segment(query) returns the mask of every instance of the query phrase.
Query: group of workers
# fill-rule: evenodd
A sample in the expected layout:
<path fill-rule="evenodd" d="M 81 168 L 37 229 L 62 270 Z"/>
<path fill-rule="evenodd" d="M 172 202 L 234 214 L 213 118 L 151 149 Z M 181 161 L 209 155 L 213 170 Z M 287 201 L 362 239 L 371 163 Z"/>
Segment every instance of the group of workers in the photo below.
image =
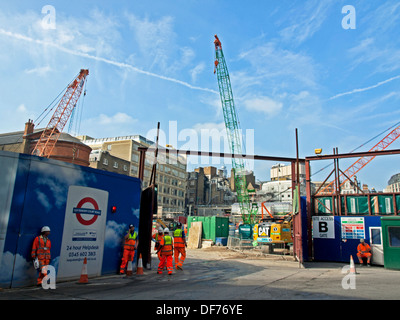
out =
<path fill-rule="evenodd" d="M 173 272 L 173 261 L 174 259 L 176 269 L 182 270 L 182 266 L 185 260 L 186 256 L 186 250 L 187 244 L 184 230 L 182 228 L 182 224 L 178 223 L 175 231 L 173 233 L 172 237 L 168 228 L 163 229 L 162 227 L 158 227 L 158 233 L 153 235 L 153 240 L 155 243 L 154 247 L 157 253 L 159 259 L 159 263 L 157 273 L 161 275 L 165 267 L 170 276 Z"/>
<path fill-rule="evenodd" d="M 158 232 L 154 234 L 152 239 L 155 243 L 154 248 L 160 261 L 159 262 L 157 274 L 162 274 L 165 267 L 170 276 L 173 272 L 173 255 L 175 258 L 175 268 L 181 270 L 184 261 L 186 257 L 186 248 L 187 246 L 185 234 L 182 228 L 182 224 L 178 222 L 177 228 L 173 233 L 172 237 L 168 228 L 162 229 L 164 228 L 159 227 Z M 125 269 L 129 261 L 133 261 L 137 247 L 137 234 L 134 225 L 130 225 L 129 230 L 125 236 L 124 239 L 123 255 L 120 267 L 120 274 L 125 274 Z"/>
<path fill-rule="evenodd" d="M 187 244 L 184 230 L 182 228 L 182 224 L 178 222 L 177 228 L 171 236 L 168 228 L 164 229 L 160 227 L 152 239 L 155 243 L 155 249 L 159 258 L 159 263 L 157 273 L 161 274 L 166 266 L 169 275 L 173 274 L 173 255 L 175 258 L 175 268 L 181 270 L 186 257 L 186 250 Z M 31 257 L 35 267 L 38 271 L 37 284 L 41 285 L 43 280 L 47 273 L 44 267 L 49 265 L 51 260 L 51 242 L 49 238 L 50 233 L 50 229 L 47 225 L 41 228 L 41 234 L 34 239 L 31 252 Z M 120 274 L 124 274 L 129 261 L 133 261 L 138 243 L 138 235 L 133 224 L 131 224 L 128 231 L 123 240 L 123 253 L 120 268 Z"/>
<path fill-rule="evenodd" d="M 164 229 L 161 227 L 158 228 L 158 233 L 154 234 L 152 239 L 155 244 L 154 248 L 160 261 L 159 262 L 157 273 L 161 275 L 165 267 L 170 276 L 173 272 L 173 261 L 174 259 L 176 269 L 181 270 L 186 257 L 186 250 L 187 244 L 184 230 L 182 228 L 182 224 L 178 222 L 177 228 L 171 237 L 168 227 Z M 40 285 L 43 279 L 46 275 L 45 266 L 49 265 L 51 260 L 51 242 L 49 238 L 50 230 L 49 226 L 44 226 L 41 230 L 41 234 L 34 239 L 31 253 L 31 257 L 38 272 L 37 284 Z M 133 261 L 138 242 L 138 236 L 135 230 L 135 226 L 131 224 L 127 233 L 124 237 L 122 261 L 120 267 L 120 274 L 124 274 L 127 265 L 129 261 Z M 363 264 L 363 259 L 367 258 L 367 265 L 370 266 L 372 254 L 370 246 L 361 238 L 360 243 L 357 247 L 357 256 L 360 264 Z"/>

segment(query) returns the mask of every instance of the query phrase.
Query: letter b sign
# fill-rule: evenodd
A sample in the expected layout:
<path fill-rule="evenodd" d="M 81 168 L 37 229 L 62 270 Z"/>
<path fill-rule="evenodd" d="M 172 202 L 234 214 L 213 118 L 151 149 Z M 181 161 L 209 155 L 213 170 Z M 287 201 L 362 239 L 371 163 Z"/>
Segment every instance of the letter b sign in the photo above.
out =
<path fill-rule="evenodd" d="M 324 232 L 325 234 L 328 230 L 328 226 L 327 222 L 321 221 L 319 223 L 319 232 Z"/>
<path fill-rule="evenodd" d="M 336 238 L 335 237 L 335 226 L 334 217 L 332 216 L 314 216 L 313 219 L 313 238 L 332 239 Z"/>

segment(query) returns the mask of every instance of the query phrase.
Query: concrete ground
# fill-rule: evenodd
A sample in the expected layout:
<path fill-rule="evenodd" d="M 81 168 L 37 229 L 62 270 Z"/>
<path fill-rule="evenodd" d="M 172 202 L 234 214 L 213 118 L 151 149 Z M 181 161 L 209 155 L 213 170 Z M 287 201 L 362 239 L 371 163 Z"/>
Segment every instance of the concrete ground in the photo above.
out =
<path fill-rule="evenodd" d="M 183 271 L 176 270 L 172 276 L 165 273 L 161 275 L 156 274 L 158 259 L 153 255 L 155 263 L 151 270 L 144 270 L 144 274 L 129 277 L 117 275 L 104 276 L 88 280 L 89 284 L 78 284 L 78 280 L 70 282 L 57 283 L 54 290 L 45 290 L 41 287 L 35 287 L 0 290 L 0 300 L 135 300 L 172 301 L 221 300 L 225 301 L 264 300 L 343 300 L 355 299 L 394 300 L 400 299 L 400 271 L 390 270 L 378 266 L 362 267 L 356 264 L 356 275 L 347 273 L 349 264 L 339 263 L 309 262 L 302 266 L 290 256 L 282 256 L 268 255 L 252 251 L 240 252 L 229 250 L 225 247 L 213 247 L 202 249 L 189 249 Z"/>

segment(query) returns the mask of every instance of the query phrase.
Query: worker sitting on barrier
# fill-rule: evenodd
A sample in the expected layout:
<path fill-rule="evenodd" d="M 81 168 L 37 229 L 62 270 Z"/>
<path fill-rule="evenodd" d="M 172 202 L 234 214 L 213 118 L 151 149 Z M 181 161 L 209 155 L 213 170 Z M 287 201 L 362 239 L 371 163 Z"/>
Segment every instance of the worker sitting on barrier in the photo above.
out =
<path fill-rule="evenodd" d="M 367 265 L 370 266 L 371 264 L 371 259 L 372 253 L 371 255 L 371 250 L 370 246 L 367 243 L 366 244 L 364 239 L 362 239 L 361 238 L 360 243 L 357 248 L 357 255 L 360 264 L 363 264 L 363 258 L 367 258 Z"/>

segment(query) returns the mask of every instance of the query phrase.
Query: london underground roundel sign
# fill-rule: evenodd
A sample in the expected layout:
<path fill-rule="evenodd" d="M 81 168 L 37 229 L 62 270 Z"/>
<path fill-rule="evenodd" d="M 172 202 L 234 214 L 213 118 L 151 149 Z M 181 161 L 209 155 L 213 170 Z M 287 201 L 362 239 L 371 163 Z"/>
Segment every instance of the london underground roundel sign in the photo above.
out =
<path fill-rule="evenodd" d="M 77 207 L 73 208 L 73 213 L 77 215 L 76 216 L 77 219 L 82 225 L 87 226 L 91 225 L 96 222 L 96 221 L 101 213 L 101 209 L 100 211 L 97 203 L 94 199 L 90 197 L 86 197 L 79 201 Z M 93 207 L 93 209 L 89 208 L 83 208 L 83 206 L 88 203 L 90 203 Z M 93 217 L 88 220 L 84 219 L 82 215 L 92 215 Z"/>

